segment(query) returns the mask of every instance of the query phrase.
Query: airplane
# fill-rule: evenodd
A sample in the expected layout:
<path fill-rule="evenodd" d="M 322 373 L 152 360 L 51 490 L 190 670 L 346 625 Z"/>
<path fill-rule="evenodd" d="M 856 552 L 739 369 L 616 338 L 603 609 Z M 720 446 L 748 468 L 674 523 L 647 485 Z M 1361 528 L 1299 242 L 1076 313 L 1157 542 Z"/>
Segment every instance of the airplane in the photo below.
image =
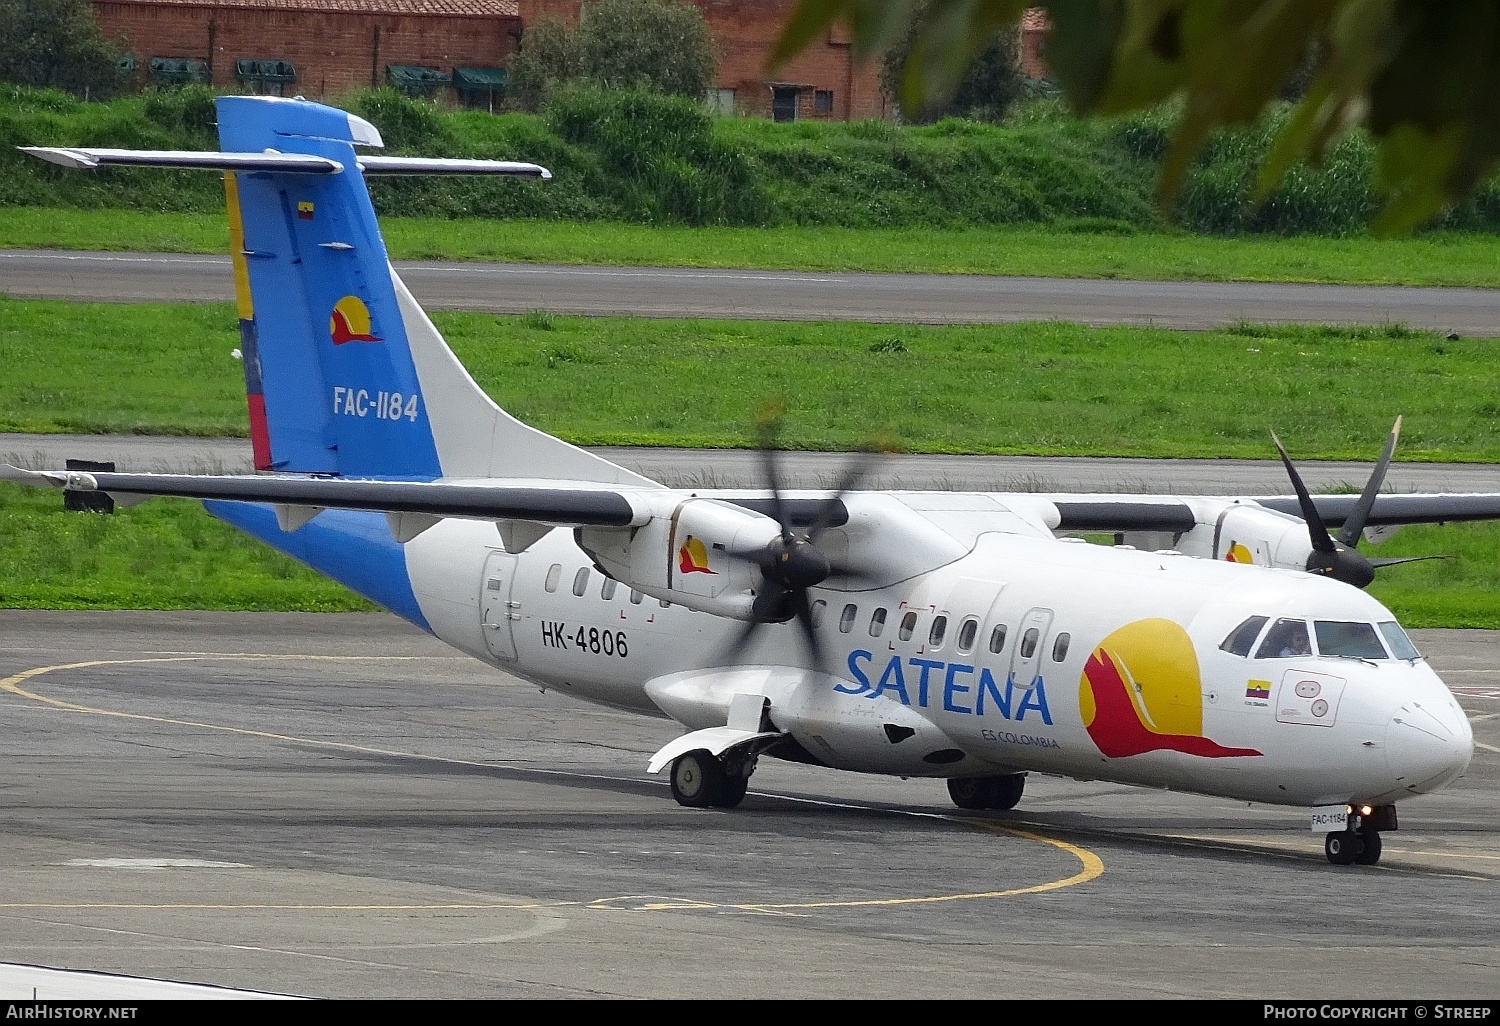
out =
<path fill-rule="evenodd" d="M 383 144 L 376 127 L 347 112 L 294 97 L 218 97 L 219 152 L 30 147 L 28 153 L 73 168 L 130 165 L 223 172 L 255 474 L 205 476 L 4 469 L 0 478 L 133 501 L 181 495 L 475 658 L 535 684 L 602 705 L 675 720 L 686 730 L 648 760 L 683 807 L 737 807 L 762 756 L 855 772 L 944 779 L 960 809 L 1013 809 L 1031 772 L 1163 788 L 1308 810 L 1331 863 L 1375 865 L 1400 801 L 1437 790 L 1462 775 L 1474 752 L 1467 716 L 1388 609 L 1362 590 L 1380 566 L 1356 550 L 1361 535 L 1413 522 L 1500 518 L 1500 496 L 1379 494 L 1400 422 L 1362 495 L 1311 496 L 1278 440 L 1296 496 L 1218 497 L 857 490 L 875 455 L 856 460 L 832 492 L 782 489 L 770 427 L 762 437 L 765 489 L 671 489 L 524 424 L 498 407 L 470 377 L 389 263 L 365 180 L 383 174 L 551 175 L 535 163 L 368 155 Z M 1112 531 L 1114 547 L 1070 536 Z"/>

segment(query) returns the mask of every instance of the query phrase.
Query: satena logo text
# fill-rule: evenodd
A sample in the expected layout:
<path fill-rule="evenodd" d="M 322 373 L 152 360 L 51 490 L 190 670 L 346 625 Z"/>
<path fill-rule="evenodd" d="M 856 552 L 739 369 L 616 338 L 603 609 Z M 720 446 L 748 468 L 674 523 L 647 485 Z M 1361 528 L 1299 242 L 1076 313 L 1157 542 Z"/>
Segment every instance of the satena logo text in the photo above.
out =
<path fill-rule="evenodd" d="M 874 686 L 861 664 L 874 661 L 874 653 L 857 649 L 848 656 L 848 667 L 857 684 L 840 683 L 833 688 L 837 692 L 874 699 L 889 691 L 905 705 L 925 708 L 941 699 L 942 708 L 947 712 L 983 716 L 991 709 L 1004 719 L 1022 722 L 1030 711 L 1037 713 L 1042 723 L 1049 726 L 1053 723 L 1048 706 L 1043 678 L 1038 674 L 1029 688 L 1023 689 L 1017 703 L 1015 679 L 1008 675 L 1002 689 L 988 668 L 912 657 L 904 661 L 899 655 L 892 656 Z"/>

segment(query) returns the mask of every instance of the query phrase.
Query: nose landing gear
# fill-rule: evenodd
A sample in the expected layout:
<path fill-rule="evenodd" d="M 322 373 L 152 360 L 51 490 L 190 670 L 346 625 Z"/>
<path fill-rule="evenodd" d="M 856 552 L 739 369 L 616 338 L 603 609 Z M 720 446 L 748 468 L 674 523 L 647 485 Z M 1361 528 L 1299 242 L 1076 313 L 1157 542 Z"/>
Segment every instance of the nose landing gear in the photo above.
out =
<path fill-rule="evenodd" d="M 1325 838 L 1325 854 L 1329 862 L 1335 865 L 1374 865 L 1379 862 L 1382 851 L 1381 829 L 1397 829 L 1394 805 L 1371 808 L 1367 806 L 1350 810 L 1345 830 L 1329 832 Z"/>

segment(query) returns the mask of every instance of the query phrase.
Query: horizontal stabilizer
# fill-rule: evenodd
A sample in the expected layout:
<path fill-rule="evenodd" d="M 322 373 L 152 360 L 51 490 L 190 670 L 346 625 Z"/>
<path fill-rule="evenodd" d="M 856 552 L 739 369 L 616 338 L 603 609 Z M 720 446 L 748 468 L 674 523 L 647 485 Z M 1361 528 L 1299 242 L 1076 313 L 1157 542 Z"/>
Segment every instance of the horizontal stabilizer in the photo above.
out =
<path fill-rule="evenodd" d="M 161 151 L 51 147 L 19 147 L 23 152 L 66 167 L 92 169 L 107 165 L 132 166 L 229 171 L 298 173 L 328 175 L 342 173 L 344 165 L 330 158 L 307 154 L 274 152 Z"/>
<path fill-rule="evenodd" d="M 22 151 L 47 161 L 71 168 L 92 169 L 107 165 L 249 172 L 270 172 L 320 174 L 338 174 L 346 168 L 340 161 L 316 155 L 278 152 L 168 151 L 62 147 L 20 147 Z M 367 156 L 358 157 L 358 168 L 367 175 L 506 175 L 551 180 L 550 170 L 533 163 L 479 159 Z"/>
<path fill-rule="evenodd" d="M 258 475 L 210 476 L 31 471 L 0 464 L 0 479 L 72 490 L 270 503 L 291 507 L 350 509 L 487 520 L 521 520 L 553 525 L 613 527 L 632 526 L 638 517 L 628 497 L 620 492 L 592 487 L 491 485 Z"/>

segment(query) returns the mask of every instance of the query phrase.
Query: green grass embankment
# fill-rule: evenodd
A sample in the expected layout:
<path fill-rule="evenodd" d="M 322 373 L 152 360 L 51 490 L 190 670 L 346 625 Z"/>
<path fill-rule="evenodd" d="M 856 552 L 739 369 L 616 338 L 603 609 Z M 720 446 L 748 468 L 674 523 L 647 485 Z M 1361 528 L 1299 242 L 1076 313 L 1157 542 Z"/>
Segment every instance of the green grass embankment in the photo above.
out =
<path fill-rule="evenodd" d="M 441 311 L 433 317 L 475 378 L 504 408 L 540 428 L 581 444 L 743 446 L 753 437 L 753 412 L 768 398 L 787 403 L 787 442 L 801 448 L 841 450 L 859 446 L 880 428 L 914 451 L 1119 456 L 1266 458 L 1271 452 L 1267 429 L 1274 426 L 1299 458 L 1366 458 L 1376 451 L 1397 413 L 1406 417 L 1401 456 L 1406 459 L 1500 461 L 1500 372 L 1490 340 L 1456 340 L 1393 326 L 1360 329 L 1252 326 L 1196 334 L 1144 328 L 1095 328 L 1059 322 L 945 327 L 928 326 L 492 315 Z M 246 433 L 241 366 L 230 354 L 239 342 L 231 306 L 92 304 L 0 299 L 0 431 L 234 435 Z"/>

